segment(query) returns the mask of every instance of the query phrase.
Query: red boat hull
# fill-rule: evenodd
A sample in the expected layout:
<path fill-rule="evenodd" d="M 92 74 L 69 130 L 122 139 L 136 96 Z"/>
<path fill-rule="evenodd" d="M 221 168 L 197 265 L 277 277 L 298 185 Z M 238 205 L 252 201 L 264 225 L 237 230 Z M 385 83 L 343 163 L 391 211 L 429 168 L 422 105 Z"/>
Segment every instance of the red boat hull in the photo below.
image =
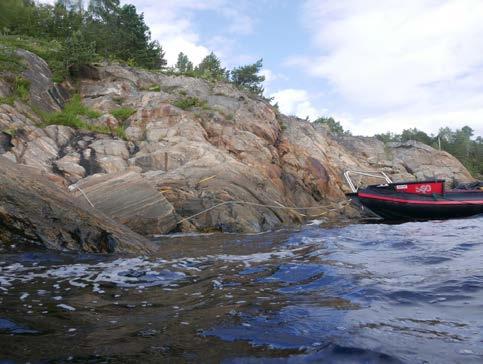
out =
<path fill-rule="evenodd" d="M 362 205 L 381 217 L 388 220 L 417 220 L 440 219 L 467 217 L 479 214 L 483 214 L 483 191 L 479 190 L 451 190 L 445 193 L 444 188 L 443 181 L 429 181 L 417 182 L 397 183 L 382 185 L 374 185 L 360 190 L 352 196 L 357 198 Z M 407 188 L 400 189 L 401 184 Z M 419 188 L 422 193 L 415 192 Z M 431 193 L 431 191 L 437 191 L 440 193 Z M 441 188 L 437 187 L 441 182 Z M 405 190 L 409 192 L 399 192 Z M 431 185 L 431 188 L 425 187 Z"/>

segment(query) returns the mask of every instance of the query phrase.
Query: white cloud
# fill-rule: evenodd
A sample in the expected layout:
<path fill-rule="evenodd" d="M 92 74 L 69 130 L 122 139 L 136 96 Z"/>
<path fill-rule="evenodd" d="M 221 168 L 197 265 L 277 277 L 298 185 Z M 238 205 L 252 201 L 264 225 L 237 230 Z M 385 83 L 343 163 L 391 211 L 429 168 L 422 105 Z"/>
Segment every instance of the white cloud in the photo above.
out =
<path fill-rule="evenodd" d="M 314 46 L 319 50 L 319 55 L 314 57 L 299 57 L 290 59 L 288 63 L 300 65 L 310 74 L 322 77 L 347 101 L 345 108 L 364 109 L 371 116 L 359 121 L 366 126 L 388 116 L 385 129 L 398 127 L 402 124 L 426 125 L 434 132 L 442 123 L 451 126 L 453 122 L 468 122 L 474 129 L 483 129 L 483 21 L 483 2 L 479 0 L 412 0 L 360 1 L 356 0 L 326 1 L 308 0 L 305 5 L 304 21 L 311 34 Z M 400 120 L 398 126 L 389 125 L 389 120 Z"/>
<path fill-rule="evenodd" d="M 314 107 L 306 90 L 298 89 L 286 89 L 279 91 L 269 95 L 274 98 L 274 101 L 278 103 L 281 112 L 288 115 L 294 115 L 303 118 L 309 117 L 309 119 L 314 120 L 325 113 L 326 110 L 321 110 L 319 111 Z"/>
<path fill-rule="evenodd" d="M 250 7 L 244 2 L 234 3 L 228 0 L 121 0 L 121 4 L 134 4 L 139 12 L 144 13 L 144 18 L 151 31 L 152 38 L 159 41 L 164 51 L 169 65 L 174 65 L 180 52 L 184 52 L 195 65 L 213 50 L 222 60 L 224 64 L 230 68 L 242 64 L 254 61 L 254 57 L 240 53 L 236 46 L 237 41 L 235 35 L 244 35 L 253 34 L 255 21 L 249 14 Z M 194 18 L 204 12 L 208 12 L 215 19 L 215 14 L 219 15 L 223 21 L 220 25 L 220 30 L 219 34 L 203 40 L 196 28 Z M 44 3 L 54 3 L 56 0 L 38 0 Z"/>
<path fill-rule="evenodd" d="M 239 10 L 233 7 L 233 1 L 218 8 L 218 11 L 224 16 L 230 19 L 230 25 L 227 30 L 231 33 L 247 35 L 248 34 L 252 34 L 254 30 L 254 23 L 252 18 Z"/>
<path fill-rule="evenodd" d="M 202 11 L 216 13 L 231 24 L 223 33 L 250 34 L 253 30 L 253 20 L 240 9 L 227 0 L 165 0 L 161 1 L 153 0 L 123 0 L 123 4 L 129 2 L 134 4 L 138 10 L 144 12 L 145 19 L 152 32 L 152 38 L 158 40 L 163 48 L 169 65 L 175 65 L 179 52 L 185 53 L 196 66 L 210 51 L 214 51 L 225 63 L 230 64 L 233 57 L 233 39 L 226 36 L 216 36 L 210 39 L 202 40 L 193 23 L 194 17 Z"/>
<path fill-rule="evenodd" d="M 483 123 L 481 123 L 483 112 L 483 107 L 470 110 L 462 110 L 451 112 L 444 112 L 440 113 L 430 110 L 426 112 L 404 113 L 392 112 L 370 117 L 364 118 L 357 122 L 354 122 L 353 118 L 343 118 L 339 119 L 344 127 L 350 130 L 357 135 L 373 135 L 379 133 L 390 131 L 398 133 L 405 129 L 414 128 L 424 131 L 429 134 L 436 134 L 439 128 L 447 126 L 453 129 L 457 129 L 469 124 L 474 130 L 476 135 L 483 135 Z"/>
<path fill-rule="evenodd" d="M 143 12 L 145 20 L 150 28 L 152 35 L 152 39 L 158 40 L 163 48 L 169 66 L 176 63 L 178 54 L 182 52 L 186 54 L 194 64 L 198 63 L 209 53 L 209 49 L 201 44 L 199 35 L 193 30 L 192 17 L 193 12 L 197 11 L 210 9 L 216 6 L 217 1 L 209 0 L 200 1 L 182 0 L 175 1 L 171 0 L 167 0 L 160 2 L 150 0 L 126 1 L 122 3 L 133 2 L 139 12 Z"/>
<path fill-rule="evenodd" d="M 286 76 L 280 73 L 276 73 L 272 71 L 273 70 L 267 68 L 263 68 L 259 73 L 259 75 L 261 75 L 265 77 L 265 82 L 264 80 L 263 85 L 265 90 L 265 94 L 270 94 L 271 92 L 272 83 L 277 80 L 282 80 L 287 81 L 288 79 Z"/>

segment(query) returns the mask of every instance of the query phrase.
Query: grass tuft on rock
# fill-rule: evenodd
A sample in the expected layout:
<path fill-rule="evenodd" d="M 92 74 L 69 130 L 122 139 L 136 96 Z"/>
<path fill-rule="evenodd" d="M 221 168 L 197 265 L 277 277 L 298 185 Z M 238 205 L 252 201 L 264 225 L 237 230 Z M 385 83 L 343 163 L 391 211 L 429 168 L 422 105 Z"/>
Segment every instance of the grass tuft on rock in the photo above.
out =
<path fill-rule="evenodd" d="M 124 121 L 126 120 L 132 115 L 136 112 L 136 109 L 131 108 L 127 107 L 122 107 L 112 110 L 110 113 L 117 119 L 123 122 Z"/>
<path fill-rule="evenodd" d="M 125 130 L 126 130 L 125 126 L 119 125 L 121 126 L 117 126 L 114 130 L 115 135 L 119 138 L 125 140 L 127 140 L 127 136 Z"/>
<path fill-rule="evenodd" d="M 21 100 L 25 102 L 29 100 L 30 81 L 26 79 L 21 76 L 16 76 L 14 83 L 14 95 L 18 97 Z"/>
<path fill-rule="evenodd" d="M 128 140 L 125 131 L 125 126 L 122 125 L 112 128 L 106 125 L 99 125 L 91 124 L 82 117 L 93 119 L 100 117 L 102 114 L 89 108 L 82 103 L 80 95 L 76 94 L 66 104 L 62 111 L 50 113 L 40 113 L 44 121 L 44 126 L 51 125 L 63 125 L 78 129 L 90 131 L 96 133 L 114 135 L 121 139 Z M 133 109 L 125 109 L 122 113 L 123 116 L 130 115 L 136 111 Z M 112 114 L 117 118 L 121 119 L 121 117 L 114 112 Z"/>
<path fill-rule="evenodd" d="M 201 100 L 195 97 L 188 96 L 177 100 L 173 103 L 173 105 L 184 110 L 188 110 L 194 107 L 204 108 L 203 109 L 207 108 L 207 104 L 206 101 Z"/>
<path fill-rule="evenodd" d="M 160 92 L 161 90 L 161 89 L 160 85 L 154 85 L 150 87 L 149 86 L 148 91 L 155 92 Z"/>
<path fill-rule="evenodd" d="M 25 66 L 22 61 L 21 57 L 15 54 L 15 49 L 11 47 L 3 45 L 0 45 L 0 72 L 7 72 L 18 73 L 22 72 L 25 68 Z"/>
<path fill-rule="evenodd" d="M 16 76 L 11 83 L 13 91 L 11 95 L 6 97 L 0 97 L 0 104 L 8 104 L 12 106 L 14 105 L 15 100 L 20 100 L 24 102 L 28 102 L 29 100 L 30 81 L 26 79 L 21 76 Z"/>
<path fill-rule="evenodd" d="M 100 133 L 111 133 L 110 129 L 106 126 L 93 125 L 82 119 L 82 116 L 89 118 L 97 118 L 101 116 L 101 113 L 93 110 L 82 104 L 80 95 L 76 94 L 66 103 L 64 108 L 62 111 L 50 113 L 42 113 L 45 125 L 62 125 L 72 127 L 78 129 L 83 129 Z"/>

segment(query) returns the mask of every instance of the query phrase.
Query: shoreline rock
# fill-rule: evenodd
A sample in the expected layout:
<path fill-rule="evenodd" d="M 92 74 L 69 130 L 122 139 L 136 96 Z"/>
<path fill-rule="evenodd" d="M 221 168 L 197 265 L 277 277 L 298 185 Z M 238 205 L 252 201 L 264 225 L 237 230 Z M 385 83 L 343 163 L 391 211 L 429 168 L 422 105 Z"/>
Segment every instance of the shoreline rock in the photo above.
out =
<path fill-rule="evenodd" d="M 101 212 L 143 235 L 162 234 L 177 231 L 257 232 L 298 225 L 329 210 L 332 218 L 358 216 L 358 212 L 352 207 L 338 208 L 349 190 L 342 177 L 345 170 L 383 170 L 395 180 L 435 177 L 448 179 L 448 183 L 474 180 L 467 170 L 453 156 L 417 142 L 384 144 L 375 138 L 333 135 L 325 129 L 300 119 L 283 115 L 262 98 L 247 94 L 226 83 L 213 84 L 201 79 L 179 76 L 169 76 L 119 65 L 103 65 L 88 68 L 90 77 L 79 80 L 79 90 L 84 104 L 102 114 L 98 119 L 85 121 L 98 126 L 104 122 L 111 133 L 101 134 L 54 125 L 43 128 L 40 118 L 25 103 L 15 102 L 14 106 L 0 105 L 0 153 L 4 159 L 40 169 L 56 184 L 57 193 L 51 185 L 49 191 L 64 202 L 66 186 L 74 184 L 81 187 Z M 135 109 L 135 113 L 122 120 L 111 121 L 114 111 L 120 108 Z M 25 58 L 30 70 L 46 63 L 29 53 Z M 196 98 L 198 106 L 184 109 L 177 107 L 186 98 Z M 37 94 L 47 99 L 35 101 L 55 109 L 51 96 L 44 93 Z M 42 84 L 44 89 L 54 85 L 44 69 Z M 114 125 L 124 131 L 125 140 L 114 135 L 110 128 Z M 208 209 L 209 211 L 180 224 L 176 222 Z M 75 194 L 77 204 L 86 204 L 78 190 Z M 308 208 L 304 210 L 274 208 L 280 206 Z M 154 85 L 158 86 L 159 92 L 146 91 Z M 94 244 L 90 249 L 104 250 Z M 43 197 L 37 196 L 39 204 Z"/>
<path fill-rule="evenodd" d="M 49 249 L 72 250 L 101 253 L 123 252 L 141 254 L 149 254 L 157 251 L 157 246 L 149 241 L 94 209 L 89 210 L 77 204 L 71 196 L 50 180 L 49 176 L 37 169 L 16 164 L 5 158 L 0 156 L 0 220 L 0 242 L 4 244 L 13 244 L 24 243 L 38 245 Z"/>

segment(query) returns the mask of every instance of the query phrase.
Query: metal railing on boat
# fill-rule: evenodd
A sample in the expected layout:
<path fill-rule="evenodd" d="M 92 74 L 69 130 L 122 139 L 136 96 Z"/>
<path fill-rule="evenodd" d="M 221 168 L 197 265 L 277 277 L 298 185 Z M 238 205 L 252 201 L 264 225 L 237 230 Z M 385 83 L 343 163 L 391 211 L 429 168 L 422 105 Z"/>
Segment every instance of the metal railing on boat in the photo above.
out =
<path fill-rule="evenodd" d="M 374 172 L 356 171 L 346 170 L 348 171 L 344 172 L 344 176 L 347 182 L 353 193 L 356 193 L 358 189 L 355 185 L 351 178 L 351 175 L 357 175 L 375 178 L 383 179 L 388 183 L 393 183 L 393 182 L 387 174 L 382 171 Z"/>

